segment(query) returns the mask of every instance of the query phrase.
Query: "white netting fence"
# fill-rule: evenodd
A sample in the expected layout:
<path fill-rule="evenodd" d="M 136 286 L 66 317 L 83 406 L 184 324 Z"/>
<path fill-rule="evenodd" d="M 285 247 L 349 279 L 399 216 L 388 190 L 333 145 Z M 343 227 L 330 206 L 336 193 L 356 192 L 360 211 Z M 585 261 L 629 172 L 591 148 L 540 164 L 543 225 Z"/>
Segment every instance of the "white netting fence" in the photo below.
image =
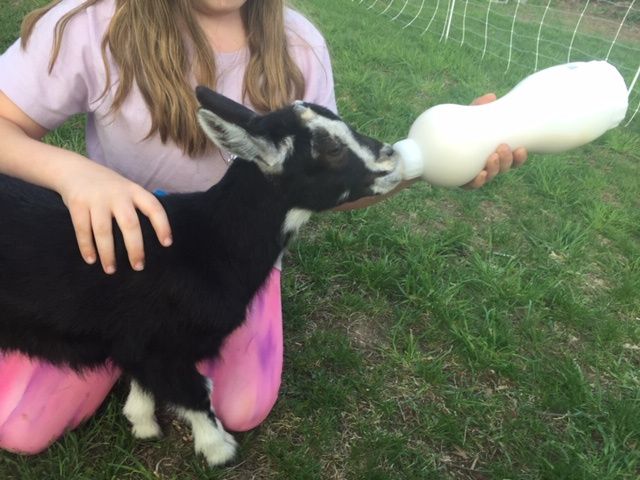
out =
<path fill-rule="evenodd" d="M 504 63 L 505 71 L 516 70 L 514 78 L 554 65 L 571 61 L 606 60 L 617 67 L 629 87 L 630 108 L 624 125 L 629 125 L 638 115 L 640 107 L 640 0 L 621 1 L 603 0 L 351 0 L 372 14 L 382 15 L 397 23 L 399 28 L 416 30 L 421 35 L 435 35 L 442 42 L 456 43 L 462 47 L 475 50 L 480 58 L 495 56 Z"/>

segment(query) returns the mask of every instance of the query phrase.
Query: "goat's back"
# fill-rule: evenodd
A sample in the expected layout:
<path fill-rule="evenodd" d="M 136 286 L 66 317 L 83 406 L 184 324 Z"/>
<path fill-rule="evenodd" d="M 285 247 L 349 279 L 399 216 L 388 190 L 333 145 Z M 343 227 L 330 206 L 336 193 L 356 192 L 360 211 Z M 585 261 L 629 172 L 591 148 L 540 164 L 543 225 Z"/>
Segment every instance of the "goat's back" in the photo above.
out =
<path fill-rule="evenodd" d="M 145 215 L 139 215 L 144 237 L 146 266 L 141 273 L 130 268 L 121 234 L 114 222 L 114 232 L 118 270 L 114 275 L 106 275 L 98 265 L 86 265 L 79 252 L 69 212 L 56 193 L 0 175 L 0 330 L 0 349 L 16 349 L 56 361 L 66 361 L 75 365 L 95 364 L 109 357 L 121 363 L 134 360 L 132 355 L 142 358 L 150 350 L 185 355 L 197 360 L 215 354 L 221 341 L 242 321 L 247 304 L 270 270 L 280 249 L 278 242 L 279 220 L 268 221 L 268 184 L 255 166 L 238 162 L 220 183 L 207 192 L 170 196 L 162 199 L 174 236 L 174 246 L 167 248 L 161 247 Z"/>

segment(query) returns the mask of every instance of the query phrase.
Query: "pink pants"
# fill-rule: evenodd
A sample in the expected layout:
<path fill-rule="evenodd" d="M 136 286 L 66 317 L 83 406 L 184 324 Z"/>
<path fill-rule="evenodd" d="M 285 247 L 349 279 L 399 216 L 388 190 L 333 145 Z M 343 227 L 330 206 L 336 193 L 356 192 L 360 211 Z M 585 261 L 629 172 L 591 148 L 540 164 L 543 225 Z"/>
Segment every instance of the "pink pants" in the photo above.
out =
<path fill-rule="evenodd" d="M 71 430 L 95 413 L 120 375 L 120 370 L 111 366 L 79 375 L 71 370 L 52 366 L 48 363 L 30 359 L 23 354 L 0 354 L 0 448 L 27 454 L 40 453 L 66 431 Z M 274 269 L 248 309 L 245 323 L 229 337 L 216 361 L 203 361 L 197 366 L 200 372 L 212 379 L 214 387 L 211 400 L 216 413 L 228 430 L 244 431 L 254 428 L 264 420 L 276 401 L 281 380 L 283 353 L 282 322 L 279 270 Z"/>

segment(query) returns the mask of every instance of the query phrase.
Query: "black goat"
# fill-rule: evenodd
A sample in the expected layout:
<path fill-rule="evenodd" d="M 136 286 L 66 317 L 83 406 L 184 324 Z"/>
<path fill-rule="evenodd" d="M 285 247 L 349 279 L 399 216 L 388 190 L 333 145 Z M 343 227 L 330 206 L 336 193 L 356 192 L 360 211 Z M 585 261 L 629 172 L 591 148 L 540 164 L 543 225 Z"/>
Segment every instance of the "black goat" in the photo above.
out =
<path fill-rule="evenodd" d="M 210 408 L 210 384 L 194 367 L 199 360 L 216 355 L 223 341 L 244 319 L 246 307 L 263 282 L 293 233 L 309 218 L 311 212 L 326 210 L 361 197 L 387 193 L 401 181 L 397 157 L 392 148 L 357 133 L 325 108 L 301 102 L 263 117 L 201 86 L 196 92 L 200 101 L 199 120 L 206 133 L 218 146 L 238 156 L 220 182 L 206 192 L 170 195 L 160 199 L 171 222 L 174 242 L 170 249 L 159 246 L 147 217 L 140 216 L 145 243 L 146 267 L 141 273 L 122 267 L 112 276 L 105 275 L 97 265 L 86 265 L 77 251 L 74 230 L 66 207 L 56 193 L 0 175 L 0 350 L 15 350 L 78 370 L 99 366 L 109 359 L 131 377 L 131 392 L 124 409 L 137 437 L 151 437 L 161 433 L 154 417 L 155 402 L 171 404 L 192 426 L 196 451 L 204 454 L 210 465 L 224 464 L 234 456 L 236 444 L 232 436 L 226 433 Z M 114 225 L 118 261 L 124 266 L 127 257 L 121 234 Z"/>

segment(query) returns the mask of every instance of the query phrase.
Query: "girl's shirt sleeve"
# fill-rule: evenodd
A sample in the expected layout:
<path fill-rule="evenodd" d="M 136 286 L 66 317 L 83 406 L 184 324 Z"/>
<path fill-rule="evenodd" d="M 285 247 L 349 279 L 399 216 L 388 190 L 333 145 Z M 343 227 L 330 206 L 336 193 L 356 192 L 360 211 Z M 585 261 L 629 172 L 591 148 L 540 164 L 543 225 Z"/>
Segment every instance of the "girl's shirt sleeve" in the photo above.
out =
<path fill-rule="evenodd" d="M 56 62 L 49 73 L 49 66 L 54 44 L 55 27 L 59 19 L 81 2 L 77 0 L 63 1 L 51 10 L 37 22 L 25 50 L 21 47 L 19 39 L 0 56 L 0 90 L 33 120 L 45 128 L 51 130 L 57 127 L 72 115 L 89 111 L 91 102 L 99 95 L 96 78 L 100 70 L 104 70 L 99 49 L 101 34 L 91 22 L 91 12 L 85 11 L 76 14 L 66 26 Z M 98 50 L 96 59 L 96 45 Z"/>

